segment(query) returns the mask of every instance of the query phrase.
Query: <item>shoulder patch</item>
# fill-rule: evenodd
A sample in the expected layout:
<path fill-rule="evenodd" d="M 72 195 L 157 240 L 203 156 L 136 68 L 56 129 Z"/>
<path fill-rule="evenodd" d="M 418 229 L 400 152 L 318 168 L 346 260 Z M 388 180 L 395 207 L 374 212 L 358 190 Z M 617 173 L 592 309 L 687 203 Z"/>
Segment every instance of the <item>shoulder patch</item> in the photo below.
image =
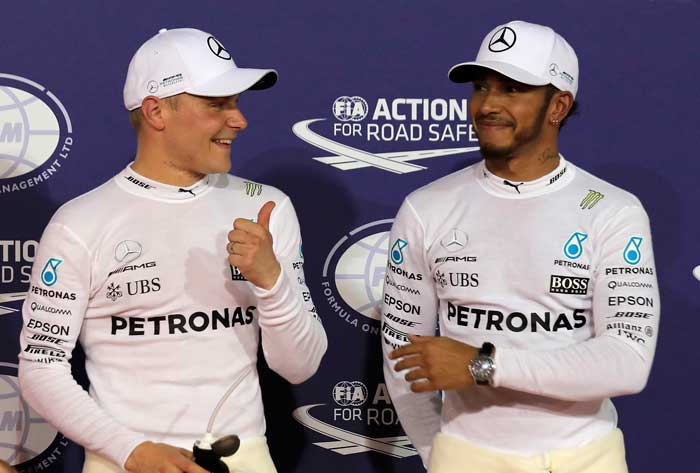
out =
<path fill-rule="evenodd" d="M 253 197 L 261 195 L 263 189 L 263 185 L 251 181 L 243 181 L 245 186 L 245 192 L 247 196 Z"/>

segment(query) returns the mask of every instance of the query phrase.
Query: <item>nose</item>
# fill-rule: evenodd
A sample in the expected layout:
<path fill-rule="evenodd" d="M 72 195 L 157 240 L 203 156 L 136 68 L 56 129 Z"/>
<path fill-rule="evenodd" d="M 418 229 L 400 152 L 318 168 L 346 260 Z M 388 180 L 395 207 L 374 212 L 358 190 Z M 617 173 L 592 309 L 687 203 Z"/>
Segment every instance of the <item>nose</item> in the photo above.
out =
<path fill-rule="evenodd" d="M 246 128 L 248 123 L 247 120 L 242 112 L 239 108 L 237 108 L 233 110 L 232 109 L 226 121 L 226 125 L 231 128 L 242 130 Z"/>
<path fill-rule="evenodd" d="M 499 94 L 492 90 L 490 90 L 481 94 L 478 104 L 478 110 L 480 115 L 487 115 L 500 112 L 502 110 L 502 106 Z"/>

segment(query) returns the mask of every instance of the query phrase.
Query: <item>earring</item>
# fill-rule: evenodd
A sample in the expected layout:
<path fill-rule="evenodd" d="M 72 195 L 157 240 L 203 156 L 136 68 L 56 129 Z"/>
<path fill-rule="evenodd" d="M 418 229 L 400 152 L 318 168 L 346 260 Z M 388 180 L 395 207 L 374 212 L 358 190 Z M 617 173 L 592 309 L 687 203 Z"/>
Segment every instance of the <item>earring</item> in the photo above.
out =
<path fill-rule="evenodd" d="M 552 118 L 550 121 L 552 125 L 557 126 L 559 126 L 560 122 L 560 120 L 558 119 Z"/>

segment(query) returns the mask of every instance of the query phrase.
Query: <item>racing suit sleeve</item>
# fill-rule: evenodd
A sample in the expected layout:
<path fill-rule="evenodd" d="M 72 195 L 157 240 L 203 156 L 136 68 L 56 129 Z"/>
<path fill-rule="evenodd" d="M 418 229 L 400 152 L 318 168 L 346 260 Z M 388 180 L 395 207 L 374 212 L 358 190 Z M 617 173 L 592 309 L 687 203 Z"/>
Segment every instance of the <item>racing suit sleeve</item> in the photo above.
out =
<path fill-rule="evenodd" d="M 536 351 L 496 347 L 494 385 L 563 400 L 576 401 L 595 400 L 640 392 L 646 384 L 654 356 L 660 313 L 659 294 L 648 217 L 641 206 L 629 206 L 622 209 L 603 226 L 594 248 L 596 265 L 593 281 L 592 308 L 594 336 L 582 342 L 550 351 Z"/>
<path fill-rule="evenodd" d="M 258 300 L 259 324 L 261 328 L 263 353 L 269 366 L 276 372 L 292 383 L 297 384 L 306 380 L 316 372 L 327 347 L 327 338 L 305 281 L 303 266 L 304 262 L 299 224 L 296 214 L 290 200 L 286 198 L 283 202 L 279 203 L 272 215 L 270 227 L 273 238 L 274 251 L 282 268 L 280 275 L 272 288 L 267 290 L 253 286 L 253 290 Z"/>
<path fill-rule="evenodd" d="M 393 350 L 408 343 L 407 334 L 435 336 L 438 300 L 427 259 L 427 246 L 424 226 L 409 201 L 405 200 L 399 211 L 393 224 L 389 245 L 389 255 L 385 279 L 381 322 L 384 378 L 403 428 L 418 451 L 425 467 L 428 463 L 433 437 L 439 432 L 442 403 L 438 393 L 413 393 L 408 382 L 404 378 L 406 372 L 397 373 L 393 368 L 398 360 L 390 360 L 388 356 Z"/>
<path fill-rule="evenodd" d="M 92 257 L 88 248 L 71 230 L 59 223 L 50 223 L 44 232 L 35 259 L 30 282 L 30 288 L 22 310 L 23 316 L 23 328 L 20 335 L 19 378 L 22 396 L 38 413 L 64 434 L 84 447 L 108 458 L 119 465 L 124 465 L 132 450 L 140 443 L 146 440 L 142 434 L 130 430 L 102 410 L 72 376 L 69 362 L 79 334 L 90 296 Z"/>

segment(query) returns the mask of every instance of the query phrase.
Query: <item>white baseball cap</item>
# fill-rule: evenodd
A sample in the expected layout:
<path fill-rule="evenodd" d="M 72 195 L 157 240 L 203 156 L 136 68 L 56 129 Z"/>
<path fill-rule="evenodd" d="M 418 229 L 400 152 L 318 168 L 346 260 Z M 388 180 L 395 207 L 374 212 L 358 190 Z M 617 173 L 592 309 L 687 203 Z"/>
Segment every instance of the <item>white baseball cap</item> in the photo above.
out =
<path fill-rule="evenodd" d="M 224 97 L 234 95 L 249 89 L 259 90 L 268 88 L 275 84 L 278 76 L 274 69 L 254 69 L 237 67 L 230 53 L 213 35 L 196 29 L 183 28 L 170 30 L 162 29 L 154 36 L 145 42 L 135 53 L 129 65 L 123 93 L 125 107 L 130 111 L 141 107 L 143 99 L 149 96 L 164 98 L 185 92 L 195 95 L 214 97 Z"/>
<path fill-rule="evenodd" d="M 578 88 L 579 75 L 578 60 L 575 52 L 566 40 L 549 27 L 521 21 L 513 21 L 498 26 L 486 35 L 479 50 L 475 61 L 456 64 L 449 70 L 448 75 L 452 81 L 460 83 L 472 81 L 480 68 L 488 68 L 524 84 L 539 86 L 550 84 L 563 91 L 570 91 L 575 98 Z"/>

